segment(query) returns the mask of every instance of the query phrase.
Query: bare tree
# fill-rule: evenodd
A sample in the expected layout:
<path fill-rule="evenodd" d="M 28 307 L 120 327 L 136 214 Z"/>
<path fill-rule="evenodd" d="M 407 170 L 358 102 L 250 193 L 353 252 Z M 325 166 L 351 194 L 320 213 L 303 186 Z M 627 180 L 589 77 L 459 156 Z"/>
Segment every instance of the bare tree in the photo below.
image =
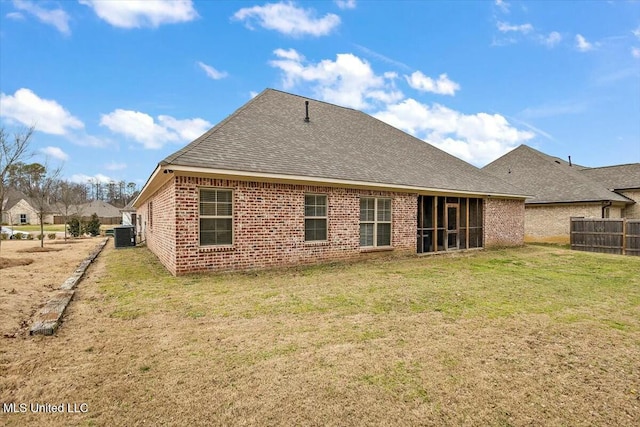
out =
<path fill-rule="evenodd" d="M 56 197 L 60 211 L 63 217 L 65 226 L 65 234 L 64 239 L 67 240 L 67 225 L 70 216 L 81 216 L 81 205 L 85 200 L 85 185 L 73 183 L 62 180 L 57 183 L 57 197 Z"/>
<path fill-rule="evenodd" d="M 20 132 L 15 132 L 11 138 L 4 128 L 0 126 L 0 223 L 2 218 L 2 214 L 5 202 L 5 196 L 7 188 L 7 184 L 8 174 L 14 165 L 20 162 L 25 158 L 29 156 L 28 149 L 31 138 L 35 129 L 33 126 Z"/>
<path fill-rule="evenodd" d="M 40 224 L 40 235 L 41 247 L 44 247 L 44 221 L 45 215 L 53 211 L 51 207 L 52 196 L 54 195 L 61 171 L 61 166 L 53 170 L 48 170 L 45 165 L 45 172 L 37 177 L 37 179 L 31 180 L 26 193 L 30 198 L 37 213 Z"/>

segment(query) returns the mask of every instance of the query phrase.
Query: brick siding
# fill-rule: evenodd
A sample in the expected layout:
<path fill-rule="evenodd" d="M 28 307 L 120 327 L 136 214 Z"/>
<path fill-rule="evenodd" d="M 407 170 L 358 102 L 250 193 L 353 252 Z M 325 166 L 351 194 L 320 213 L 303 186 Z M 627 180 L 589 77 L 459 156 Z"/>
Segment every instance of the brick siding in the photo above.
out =
<path fill-rule="evenodd" d="M 525 214 L 525 234 L 528 240 L 534 240 L 555 239 L 559 241 L 569 241 L 570 229 L 570 217 L 602 218 L 602 207 L 601 203 L 581 204 L 576 203 L 574 204 L 540 205 L 530 205 L 526 207 Z M 619 208 L 611 207 L 610 212 L 610 218 L 619 218 L 621 213 Z"/>
<path fill-rule="evenodd" d="M 488 248 L 498 246 L 519 246 L 524 244 L 524 235 L 525 223 L 524 219 L 525 209 L 524 200 L 487 198 L 484 201 L 484 246 Z"/>
<path fill-rule="evenodd" d="M 625 190 L 620 192 L 620 194 L 630 199 L 635 201 L 635 204 L 629 205 L 622 211 L 622 216 L 629 219 L 640 219 L 640 190 Z"/>
<path fill-rule="evenodd" d="M 175 176 L 136 210 L 141 219 L 143 238 L 165 267 L 174 275 L 198 272 L 254 269 L 315 263 L 334 260 L 360 259 L 371 256 L 375 250 L 360 247 L 360 197 L 383 197 L 392 199 L 392 245 L 394 254 L 416 253 L 417 221 L 417 194 L 373 191 L 358 189 L 271 183 L 237 181 L 200 177 Z M 229 246 L 199 246 L 199 188 L 225 188 L 233 190 L 233 244 Z M 485 246 L 522 245 L 524 233 L 524 205 L 521 200 L 485 199 Z M 326 242 L 304 242 L 304 194 L 326 194 L 328 206 L 328 234 Z M 153 201 L 153 226 L 149 217 L 149 201 Z"/>
<path fill-rule="evenodd" d="M 172 274 L 181 274 L 204 271 L 241 270 L 321 262 L 325 261 L 358 258 L 371 251 L 359 246 L 360 196 L 392 197 L 392 244 L 394 253 L 415 252 L 416 235 L 417 196 L 411 194 L 324 187 L 222 180 L 209 178 L 177 177 L 162 188 L 152 197 L 154 214 L 153 227 L 143 225 L 147 244 Z M 227 188 L 233 190 L 233 225 L 233 246 L 199 246 L 199 191 L 201 187 Z M 327 194 L 328 212 L 328 242 L 304 242 L 304 194 Z M 148 200 L 138 211 L 144 223 L 148 221 Z"/>

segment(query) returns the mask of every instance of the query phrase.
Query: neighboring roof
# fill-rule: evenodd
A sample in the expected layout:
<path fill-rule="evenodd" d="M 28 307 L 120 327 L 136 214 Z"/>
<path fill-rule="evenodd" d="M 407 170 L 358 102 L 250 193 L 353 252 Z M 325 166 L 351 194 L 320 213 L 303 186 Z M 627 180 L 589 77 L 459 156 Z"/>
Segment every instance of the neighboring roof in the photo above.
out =
<path fill-rule="evenodd" d="M 617 190 L 628 189 L 640 189 L 640 163 L 634 163 L 628 164 L 594 168 L 585 168 L 582 172 L 592 179 L 600 182 L 609 189 Z"/>
<path fill-rule="evenodd" d="M 483 170 L 509 182 L 521 188 L 535 197 L 526 200 L 526 204 L 604 201 L 621 202 L 630 203 L 629 199 L 609 190 L 605 185 L 592 179 L 586 172 L 583 166 L 571 166 L 565 161 L 545 154 L 525 145 L 522 145 L 484 167 Z"/>
<path fill-rule="evenodd" d="M 120 210 L 112 205 L 103 201 L 96 200 L 79 205 L 78 210 L 82 216 L 89 216 L 96 213 L 98 217 L 106 218 L 113 217 L 120 217 L 121 215 Z"/>
<path fill-rule="evenodd" d="M 7 211 L 11 209 L 16 205 L 22 200 L 24 200 L 33 207 L 33 205 L 30 199 L 23 193 L 12 188 L 8 188 L 5 192 L 4 196 L 4 200 L 1 200 L 0 203 L 2 203 L 2 209 Z"/>
<path fill-rule="evenodd" d="M 405 186 L 425 189 L 466 192 L 487 195 L 503 195 L 525 198 L 527 193 L 441 150 L 360 111 L 302 97 L 271 89 L 266 89 L 223 121 L 182 149 L 164 159 L 159 166 L 168 169 L 179 166 L 243 172 L 257 174 L 276 174 L 280 176 L 317 178 L 319 182 L 326 180 Z M 305 101 L 309 101 L 309 122 L 305 121 Z"/>
<path fill-rule="evenodd" d="M 125 207 L 119 209 L 120 212 L 136 212 L 136 210 L 134 206 L 133 208 L 133 203 L 135 199 L 135 198 L 131 200 L 124 206 Z"/>

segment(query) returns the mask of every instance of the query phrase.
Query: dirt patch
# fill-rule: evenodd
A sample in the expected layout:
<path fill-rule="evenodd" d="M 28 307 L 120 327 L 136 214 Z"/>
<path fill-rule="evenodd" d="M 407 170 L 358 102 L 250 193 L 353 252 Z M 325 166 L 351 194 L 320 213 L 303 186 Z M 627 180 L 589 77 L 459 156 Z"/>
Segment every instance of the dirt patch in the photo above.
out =
<path fill-rule="evenodd" d="M 21 249 L 16 252 L 21 253 L 29 253 L 48 252 L 52 252 L 61 251 L 64 249 L 60 248 L 54 248 L 47 246 L 43 247 L 39 247 L 27 248 Z"/>
<path fill-rule="evenodd" d="M 11 240 L 2 242 L 1 252 L 3 261 L 13 267 L 0 269 L 0 335 L 11 336 L 26 331 L 33 315 L 48 299 L 53 291 L 57 289 L 98 244 L 102 238 L 83 239 L 73 244 L 57 244 L 55 248 L 49 248 L 49 242 L 45 242 L 45 250 L 53 250 L 41 252 L 40 241 Z M 25 252 L 30 254 L 27 259 Z"/>
<path fill-rule="evenodd" d="M 19 259 L 15 259 L 0 257 L 0 269 L 10 268 L 11 267 L 22 266 L 31 264 L 34 260 L 29 258 Z"/>

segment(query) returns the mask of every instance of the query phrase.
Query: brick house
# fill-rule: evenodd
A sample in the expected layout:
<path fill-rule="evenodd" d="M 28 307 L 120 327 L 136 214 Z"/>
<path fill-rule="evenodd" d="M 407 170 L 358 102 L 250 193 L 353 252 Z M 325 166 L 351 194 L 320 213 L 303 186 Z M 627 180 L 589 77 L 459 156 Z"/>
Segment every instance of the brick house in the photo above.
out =
<path fill-rule="evenodd" d="M 141 237 L 172 274 L 206 271 L 251 269 L 365 257 L 372 252 L 423 253 L 524 244 L 524 196 L 521 191 L 467 163 L 362 112 L 274 90 L 268 88 L 203 135 L 160 162 L 134 202 Z"/>
<path fill-rule="evenodd" d="M 640 219 L 640 163 L 594 168 L 590 168 L 570 163 L 564 160 L 550 156 L 525 145 L 522 145 L 482 168 L 487 172 L 514 185 L 533 196 L 525 201 L 525 234 L 528 241 L 542 240 L 569 243 L 570 217 L 601 218 L 621 218 Z"/>
<path fill-rule="evenodd" d="M 40 225 L 40 219 L 38 209 L 34 207 L 36 203 L 22 192 L 12 189 L 8 189 L 5 194 L 4 200 L 0 201 L 2 204 L 2 217 L 0 220 L 1 224 L 16 225 Z M 53 209 L 48 208 L 43 217 L 43 223 L 48 224 L 53 223 Z"/>

